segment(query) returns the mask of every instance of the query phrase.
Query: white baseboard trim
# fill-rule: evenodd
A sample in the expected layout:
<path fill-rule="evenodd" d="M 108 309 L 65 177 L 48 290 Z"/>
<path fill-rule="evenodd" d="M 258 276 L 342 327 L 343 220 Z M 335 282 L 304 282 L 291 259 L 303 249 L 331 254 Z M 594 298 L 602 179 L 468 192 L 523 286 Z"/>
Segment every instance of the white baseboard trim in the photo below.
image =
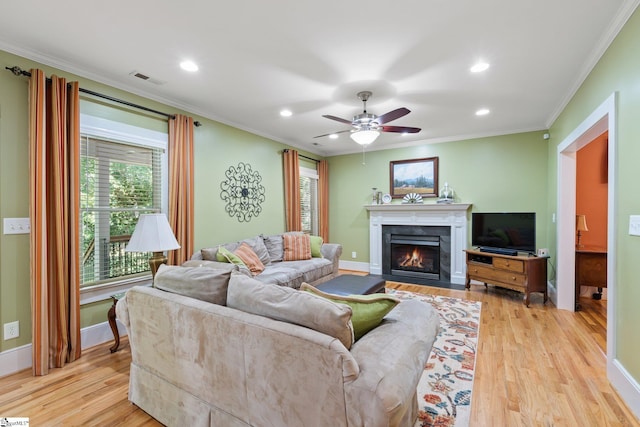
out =
<path fill-rule="evenodd" d="M 640 419 L 640 385 L 629 373 L 619 361 L 617 358 L 607 365 L 607 375 L 611 384 L 620 395 L 622 399 L 637 418 Z"/>
<path fill-rule="evenodd" d="M 356 271 L 369 272 L 369 263 L 363 262 L 350 261 L 346 261 L 340 260 L 339 263 L 339 268 L 342 269 Z"/>
<path fill-rule="evenodd" d="M 32 366 L 32 344 L 28 344 L 22 346 L 7 350 L 0 353 L 0 378 L 9 375 L 16 373 L 23 370 L 28 369 Z"/>
<path fill-rule="evenodd" d="M 28 344 L 16 348 L 4 351 L 0 353 L 0 378 L 32 367 L 32 344 Z M 113 342 L 114 338 L 108 322 L 98 324 L 81 329 L 81 344 L 83 350 L 112 340 Z M 127 335 L 126 329 L 118 320 L 117 322 L 120 338 Z"/>

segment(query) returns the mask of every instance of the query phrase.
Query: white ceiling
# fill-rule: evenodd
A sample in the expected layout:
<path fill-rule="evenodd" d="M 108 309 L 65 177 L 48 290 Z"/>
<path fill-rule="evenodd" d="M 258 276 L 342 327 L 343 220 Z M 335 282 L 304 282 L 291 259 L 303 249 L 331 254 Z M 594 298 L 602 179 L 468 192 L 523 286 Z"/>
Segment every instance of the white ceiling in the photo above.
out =
<path fill-rule="evenodd" d="M 411 0 L 357 2 L 350 0 L 297 1 L 291 0 L 257 0 L 160 2 L 151 0 L 115 0 L 104 2 L 69 0 L 46 2 L 39 0 L 13 0 L 0 5 L 0 49 L 89 78 L 324 156 L 361 151 L 345 132 L 336 140 L 312 137 L 349 127 L 321 116 L 327 114 L 349 119 L 363 111 L 355 93 L 368 89 L 374 94 L 367 104 L 367 112 L 379 115 L 402 106 L 412 112 L 388 125 L 420 127 L 422 132 L 410 135 L 383 133 L 367 150 L 373 150 L 474 137 L 548 129 L 635 8 L 640 0 Z M 195 60 L 201 70 L 189 74 L 178 67 L 183 59 Z M 469 67 L 481 59 L 492 65 L 485 73 L 471 74 Z M 134 70 L 163 83 L 152 83 L 129 76 Z M 477 117 L 474 112 L 482 106 L 491 109 L 489 116 Z M 285 107 L 294 113 L 287 119 L 278 114 Z"/>

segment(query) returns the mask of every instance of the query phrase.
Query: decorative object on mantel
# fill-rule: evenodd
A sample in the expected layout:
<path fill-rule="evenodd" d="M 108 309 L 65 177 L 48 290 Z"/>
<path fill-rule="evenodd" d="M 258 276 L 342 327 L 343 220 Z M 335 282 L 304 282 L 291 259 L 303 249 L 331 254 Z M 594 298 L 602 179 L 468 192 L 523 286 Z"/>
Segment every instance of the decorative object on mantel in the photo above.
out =
<path fill-rule="evenodd" d="M 438 157 L 395 161 L 390 161 L 390 186 L 392 198 L 401 198 L 410 193 L 418 194 L 422 197 L 438 197 Z"/>
<path fill-rule="evenodd" d="M 221 191 L 220 195 L 222 200 L 226 202 L 225 211 L 232 217 L 236 217 L 239 222 L 249 222 L 253 216 L 257 217 L 262 210 L 261 205 L 265 200 L 265 188 L 261 184 L 262 177 L 257 171 L 253 171 L 251 165 L 240 162 L 237 167 L 232 166 L 225 172 L 226 180 L 222 181 L 220 185 Z"/>
<path fill-rule="evenodd" d="M 422 197 L 420 194 L 414 193 L 409 193 L 404 196 L 402 203 L 415 204 L 419 204 L 423 203 Z"/>
<path fill-rule="evenodd" d="M 377 189 L 378 188 L 374 187 L 372 189 L 372 199 L 371 204 L 374 205 L 379 204 L 378 199 L 378 194 Z"/>
<path fill-rule="evenodd" d="M 445 182 L 444 186 L 440 191 L 440 197 L 437 203 L 453 203 L 455 197 L 455 193 L 451 187 L 449 187 L 448 182 Z"/>
<path fill-rule="evenodd" d="M 385 193 L 382 197 L 382 202 L 383 204 L 387 204 L 391 203 L 392 199 L 391 195 L 389 193 Z"/>

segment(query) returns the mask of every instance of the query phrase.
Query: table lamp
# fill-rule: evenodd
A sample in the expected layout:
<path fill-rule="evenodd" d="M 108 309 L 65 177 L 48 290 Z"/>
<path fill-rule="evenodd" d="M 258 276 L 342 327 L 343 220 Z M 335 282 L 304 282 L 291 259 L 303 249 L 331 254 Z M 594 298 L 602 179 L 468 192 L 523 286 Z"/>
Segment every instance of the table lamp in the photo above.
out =
<path fill-rule="evenodd" d="M 179 249 L 180 247 L 167 220 L 165 214 L 141 214 L 131 238 L 125 249 L 128 252 L 153 252 L 153 256 L 149 259 L 149 263 L 153 277 L 154 277 L 160 265 L 167 262 L 167 258 L 163 251 Z"/>
<path fill-rule="evenodd" d="M 575 245 L 579 248 L 584 246 L 580 243 L 581 236 L 581 232 L 584 231 L 588 231 L 588 229 L 586 221 L 586 215 L 576 215 L 576 219 L 577 241 L 577 245 Z"/>

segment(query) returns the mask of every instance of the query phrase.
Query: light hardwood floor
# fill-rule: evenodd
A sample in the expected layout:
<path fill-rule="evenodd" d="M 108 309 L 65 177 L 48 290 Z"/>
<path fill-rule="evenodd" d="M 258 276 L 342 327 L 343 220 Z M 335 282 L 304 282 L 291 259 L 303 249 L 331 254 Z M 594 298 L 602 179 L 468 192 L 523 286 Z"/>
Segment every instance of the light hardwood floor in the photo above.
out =
<path fill-rule="evenodd" d="M 472 285 L 470 292 L 388 282 L 386 286 L 398 289 L 482 301 L 482 311 L 475 379 L 472 397 L 471 426 L 640 426 L 638 422 L 607 381 L 604 348 L 606 324 L 606 313 L 600 304 L 578 313 L 557 310 L 551 303 L 543 305 L 541 296 L 533 293 L 529 309 L 522 304 L 522 294 L 498 288 Z M 80 425 L 85 426 L 123 425 L 132 426 L 155 426 L 160 425 L 141 410 L 128 402 L 127 397 L 130 348 L 125 336 L 121 342 L 121 350 L 114 354 L 109 353 L 110 342 L 85 350 L 81 359 L 44 377 L 32 377 L 29 370 L 0 379 L 0 417 L 11 416 L 29 417 L 32 426 Z"/>

